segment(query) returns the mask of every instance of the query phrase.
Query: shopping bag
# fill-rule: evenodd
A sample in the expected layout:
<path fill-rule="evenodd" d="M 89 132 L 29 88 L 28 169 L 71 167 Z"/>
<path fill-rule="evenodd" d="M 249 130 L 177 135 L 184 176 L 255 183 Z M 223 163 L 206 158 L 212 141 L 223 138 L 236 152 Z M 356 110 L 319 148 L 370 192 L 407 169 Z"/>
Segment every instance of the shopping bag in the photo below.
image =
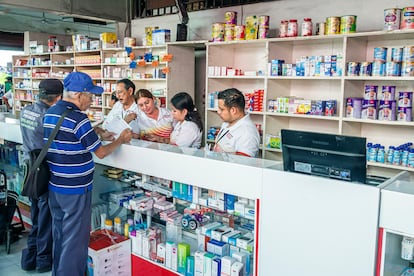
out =
<path fill-rule="evenodd" d="M 24 179 L 23 189 L 21 194 L 30 198 L 37 199 L 42 195 L 48 192 L 48 185 L 50 177 L 50 173 L 49 166 L 45 158 L 41 161 L 39 166 L 33 171 L 33 166 L 41 151 L 40 149 L 36 149 L 29 152 L 29 160 L 28 165 L 27 174 Z"/>

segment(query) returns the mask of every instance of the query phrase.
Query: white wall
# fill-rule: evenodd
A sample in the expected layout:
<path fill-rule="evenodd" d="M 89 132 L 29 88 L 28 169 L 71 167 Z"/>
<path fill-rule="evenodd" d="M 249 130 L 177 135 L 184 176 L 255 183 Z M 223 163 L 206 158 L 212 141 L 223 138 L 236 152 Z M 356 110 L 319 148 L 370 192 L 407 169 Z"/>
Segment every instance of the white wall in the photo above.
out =
<path fill-rule="evenodd" d="M 270 24 L 271 36 L 274 37 L 278 34 L 278 28 L 279 24 L 282 19 L 298 19 L 298 23 L 301 23 L 304 17 L 311 17 L 314 24 L 317 22 L 324 22 L 327 16 L 357 15 L 357 31 L 373 31 L 382 29 L 384 19 L 383 14 L 384 9 L 389 8 L 414 6 L 414 0 L 282 0 L 271 2 L 218 9 L 194 12 L 189 13 L 189 40 L 197 40 L 210 39 L 211 35 L 211 24 L 215 22 L 223 22 L 225 11 L 237 11 L 238 15 L 238 24 L 242 24 L 246 16 L 251 15 L 270 15 Z M 144 19 L 137 19 L 132 21 L 132 29 L 131 36 L 138 38 L 137 41 L 141 46 L 145 26 L 157 26 L 171 30 L 171 40 L 175 42 L 176 34 L 176 25 L 180 23 L 178 14 Z"/>

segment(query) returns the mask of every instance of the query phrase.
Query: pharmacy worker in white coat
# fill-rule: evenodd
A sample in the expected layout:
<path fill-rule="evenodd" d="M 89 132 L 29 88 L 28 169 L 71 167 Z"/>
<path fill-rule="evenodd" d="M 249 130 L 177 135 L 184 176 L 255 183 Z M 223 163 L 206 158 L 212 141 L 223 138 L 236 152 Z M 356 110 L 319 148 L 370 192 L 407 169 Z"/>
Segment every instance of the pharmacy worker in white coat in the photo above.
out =
<path fill-rule="evenodd" d="M 140 132 L 137 137 L 134 132 L 133 138 L 146 140 L 154 142 L 165 143 L 169 143 L 169 139 L 173 128 L 173 120 L 171 112 L 167 109 L 159 106 L 155 103 L 155 99 L 153 95 L 149 90 L 145 89 L 139 89 L 135 94 L 135 99 L 139 109 L 138 117 L 137 118 Z"/>
<path fill-rule="evenodd" d="M 194 105 L 193 100 L 189 94 L 185 92 L 181 92 L 174 95 L 171 99 L 171 112 L 174 119 L 176 123 L 170 137 L 170 144 L 176 145 L 182 147 L 187 147 L 200 148 L 201 144 L 203 125 L 199 114 Z"/>
<path fill-rule="evenodd" d="M 112 122 L 120 122 L 115 119 L 119 119 L 123 120 L 130 126 L 133 133 L 139 134 L 139 129 L 137 117 L 139 112 L 138 107 L 135 101 L 134 94 L 136 89 L 135 85 L 131 80 L 127 79 L 122 79 L 117 81 L 116 92 L 116 96 L 117 100 L 113 105 L 111 110 L 103 123 L 103 129 L 107 129 Z M 95 128 L 95 132 L 99 135 L 104 136 L 108 133 L 103 132 L 99 129 Z M 101 138 L 106 138 L 105 136 Z"/>
<path fill-rule="evenodd" d="M 252 157 L 256 157 L 258 153 L 260 141 L 260 135 L 255 125 L 251 120 L 249 115 L 245 113 L 245 99 L 243 94 L 236 88 L 229 88 L 218 93 L 218 109 L 217 113 L 223 121 L 224 121 L 218 134 L 215 140 L 215 144 L 213 150 L 217 152 L 223 152 Z"/>

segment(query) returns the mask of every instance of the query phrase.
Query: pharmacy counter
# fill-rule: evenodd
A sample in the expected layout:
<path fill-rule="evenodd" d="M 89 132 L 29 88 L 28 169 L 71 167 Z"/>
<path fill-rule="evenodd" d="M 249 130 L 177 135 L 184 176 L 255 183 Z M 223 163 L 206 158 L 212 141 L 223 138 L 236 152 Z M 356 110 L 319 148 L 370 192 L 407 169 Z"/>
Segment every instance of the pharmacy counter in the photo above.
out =
<path fill-rule="evenodd" d="M 136 140 L 129 144 L 123 145 L 112 154 L 103 159 L 94 158 L 96 163 L 188 184 L 198 187 L 225 193 L 249 199 L 254 203 L 254 217 L 252 221 L 255 226 L 253 275 L 267 276 L 272 275 L 305 275 L 366 276 L 375 274 L 380 201 L 381 187 L 351 183 L 313 176 L 284 172 L 280 162 L 204 151 Z M 6 132 L 10 129 L 0 122 L 0 137 L 18 142 L 19 134 Z M 139 263 L 143 263 L 139 256 L 134 256 L 139 259 Z M 390 179 L 385 186 L 396 179 Z M 137 272 L 133 275 L 143 275 Z"/>

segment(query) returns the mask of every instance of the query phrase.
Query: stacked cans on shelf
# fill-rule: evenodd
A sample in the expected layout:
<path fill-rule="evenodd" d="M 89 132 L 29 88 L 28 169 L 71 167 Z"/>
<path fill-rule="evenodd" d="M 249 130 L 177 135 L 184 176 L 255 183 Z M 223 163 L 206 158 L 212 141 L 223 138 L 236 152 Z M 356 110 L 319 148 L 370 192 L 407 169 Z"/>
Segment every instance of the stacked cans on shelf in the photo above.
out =
<path fill-rule="evenodd" d="M 414 168 L 414 152 L 413 143 L 409 142 L 398 146 L 392 146 L 391 144 L 385 152 L 385 146 L 379 144 L 367 143 L 367 149 L 366 153 L 367 161 L 371 162 L 386 163 L 393 165 L 408 167 Z"/>
<path fill-rule="evenodd" d="M 414 29 L 414 7 L 406 7 L 402 9 L 396 8 L 385 9 L 384 12 L 384 30 L 389 31 L 401 29 Z"/>
<path fill-rule="evenodd" d="M 388 59 L 388 48 L 384 47 L 378 47 L 374 48 L 373 55 L 373 62 L 363 61 L 365 62 L 348 62 L 347 67 L 347 75 L 350 76 L 414 76 L 414 46 L 408 46 L 401 48 L 392 48 Z"/>
<path fill-rule="evenodd" d="M 347 98 L 346 105 L 346 117 L 353 118 L 369 119 L 387 121 L 412 121 L 412 102 L 413 92 L 404 91 L 396 93 L 396 86 L 383 85 L 381 93 L 378 97 L 378 86 L 374 85 L 365 85 L 364 94 L 364 98 Z"/>
<path fill-rule="evenodd" d="M 245 25 L 237 25 L 237 12 L 229 11 L 225 13 L 225 22 L 214 23 L 212 26 L 212 41 L 215 42 L 229 41 L 250 40 L 268 38 L 269 30 L 269 16 L 264 15 L 260 16 L 252 15 L 254 16 L 247 16 L 245 21 Z"/>

